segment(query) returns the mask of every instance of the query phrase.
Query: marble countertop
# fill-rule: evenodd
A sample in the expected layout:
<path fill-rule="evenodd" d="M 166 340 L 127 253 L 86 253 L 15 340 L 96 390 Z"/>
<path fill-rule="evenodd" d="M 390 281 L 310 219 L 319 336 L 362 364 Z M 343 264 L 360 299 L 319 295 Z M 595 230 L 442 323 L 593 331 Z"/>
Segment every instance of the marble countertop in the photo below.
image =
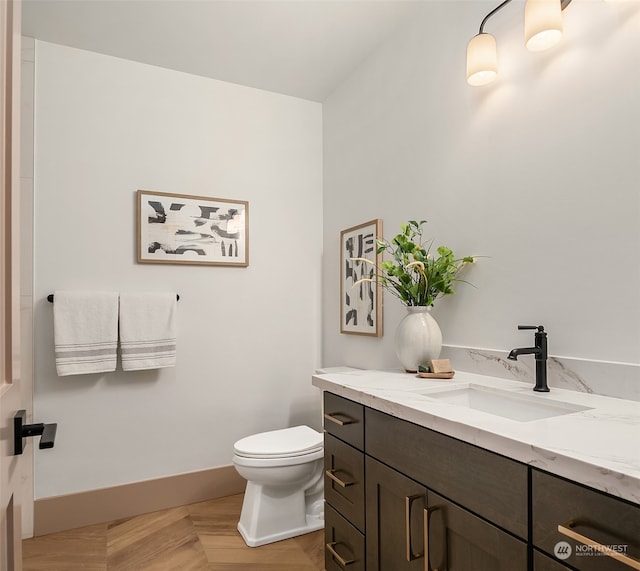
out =
<path fill-rule="evenodd" d="M 635 503 L 640 505 L 640 403 L 621 399 L 554 388 L 548 393 L 535 393 L 529 384 L 458 371 L 453 380 L 422 379 L 414 374 L 396 372 L 342 368 L 324 369 L 312 378 L 313 385 L 375 409 L 459 439 Z M 528 401 L 535 399 L 551 406 L 572 406 L 585 409 L 551 417 L 526 421 L 508 418 L 432 398 L 435 392 L 471 386 L 482 386 L 489 390 L 508 391 L 514 398 Z"/>

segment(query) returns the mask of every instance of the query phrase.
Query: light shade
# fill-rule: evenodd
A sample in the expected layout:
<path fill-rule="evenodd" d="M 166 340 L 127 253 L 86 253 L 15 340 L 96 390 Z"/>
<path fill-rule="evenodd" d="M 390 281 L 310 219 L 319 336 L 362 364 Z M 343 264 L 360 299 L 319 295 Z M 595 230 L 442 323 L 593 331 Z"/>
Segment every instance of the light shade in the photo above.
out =
<path fill-rule="evenodd" d="M 466 74 L 468 85 L 477 86 L 488 84 L 496 78 L 497 74 L 497 50 L 495 37 L 490 34 L 484 33 L 480 33 L 470 40 L 467 47 L 467 63 Z"/>
<path fill-rule="evenodd" d="M 524 24 L 525 38 L 525 46 L 531 51 L 540 51 L 548 49 L 560 41 L 562 34 L 562 9 L 560 0 L 527 0 L 525 6 L 525 20 Z"/>

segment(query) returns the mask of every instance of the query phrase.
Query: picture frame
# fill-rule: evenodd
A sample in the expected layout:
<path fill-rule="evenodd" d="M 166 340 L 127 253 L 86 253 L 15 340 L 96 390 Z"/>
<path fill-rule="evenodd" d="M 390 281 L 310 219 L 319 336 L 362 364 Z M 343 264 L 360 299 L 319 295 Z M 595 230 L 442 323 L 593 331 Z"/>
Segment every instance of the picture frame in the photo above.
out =
<path fill-rule="evenodd" d="M 248 267 L 249 262 L 249 205 L 248 201 L 143 190 L 137 190 L 137 262 L 155 264 L 183 264 Z"/>
<path fill-rule="evenodd" d="M 341 231 L 340 237 L 340 317 L 341 321 L 340 332 L 345 334 L 364 335 L 380 337 L 383 331 L 382 292 L 376 272 L 382 261 L 382 254 L 378 254 L 376 240 L 382 236 L 382 219 L 375 219 Z M 374 281 L 366 281 L 354 286 L 360 279 L 369 279 Z M 354 258 L 365 258 L 372 263 L 357 260 Z"/>

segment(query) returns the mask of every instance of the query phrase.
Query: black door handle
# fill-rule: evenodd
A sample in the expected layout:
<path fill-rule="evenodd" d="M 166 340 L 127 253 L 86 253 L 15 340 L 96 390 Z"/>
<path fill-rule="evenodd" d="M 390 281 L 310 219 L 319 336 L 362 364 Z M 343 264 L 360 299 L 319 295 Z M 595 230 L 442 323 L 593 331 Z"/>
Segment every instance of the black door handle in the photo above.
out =
<path fill-rule="evenodd" d="M 41 436 L 39 447 L 41 449 L 53 448 L 58 424 L 54 423 L 45 424 L 41 423 L 33 424 L 26 424 L 26 410 L 19 410 L 14 417 L 14 455 L 21 455 L 24 450 L 24 438 L 36 436 Z"/>

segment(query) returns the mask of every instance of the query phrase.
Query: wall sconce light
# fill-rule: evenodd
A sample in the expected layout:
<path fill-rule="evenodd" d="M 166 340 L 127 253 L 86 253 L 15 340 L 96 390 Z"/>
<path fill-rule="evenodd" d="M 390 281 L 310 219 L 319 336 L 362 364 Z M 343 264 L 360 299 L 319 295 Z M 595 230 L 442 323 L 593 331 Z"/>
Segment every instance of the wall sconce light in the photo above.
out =
<path fill-rule="evenodd" d="M 508 4 L 511 0 L 504 0 L 501 4 L 488 13 L 482 21 L 477 35 L 470 40 L 467 46 L 467 60 L 466 75 L 468 85 L 477 86 L 485 85 L 491 82 L 496 78 L 498 69 L 497 64 L 497 44 L 494 36 L 484 32 L 484 27 L 488 19 L 501 9 Z"/>
<path fill-rule="evenodd" d="M 525 6 L 524 32 L 525 38 L 525 46 L 531 51 L 543 51 L 553 46 L 561 40 L 563 28 L 562 25 L 562 6 L 560 0 L 527 0 Z"/>
<path fill-rule="evenodd" d="M 525 20 L 524 24 L 525 36 L 525 45 L 531 51 L 541 51 L 549 48 L 556 44 L 562 38 L 562 11 L 572 0 L 527 0 L 525 6 Z M 484 32 L 484 27 L 488 19 L 508 4 L 512 0 L 505 0 L 485 16 L 480 25 L 479 32 L 467 45 L 467 62 L 466 75 L 468 84 L 474 86 L 486 85 L 495 79 L 498 71 L 497 60 L 497 47 L 495 37 Z"/>

